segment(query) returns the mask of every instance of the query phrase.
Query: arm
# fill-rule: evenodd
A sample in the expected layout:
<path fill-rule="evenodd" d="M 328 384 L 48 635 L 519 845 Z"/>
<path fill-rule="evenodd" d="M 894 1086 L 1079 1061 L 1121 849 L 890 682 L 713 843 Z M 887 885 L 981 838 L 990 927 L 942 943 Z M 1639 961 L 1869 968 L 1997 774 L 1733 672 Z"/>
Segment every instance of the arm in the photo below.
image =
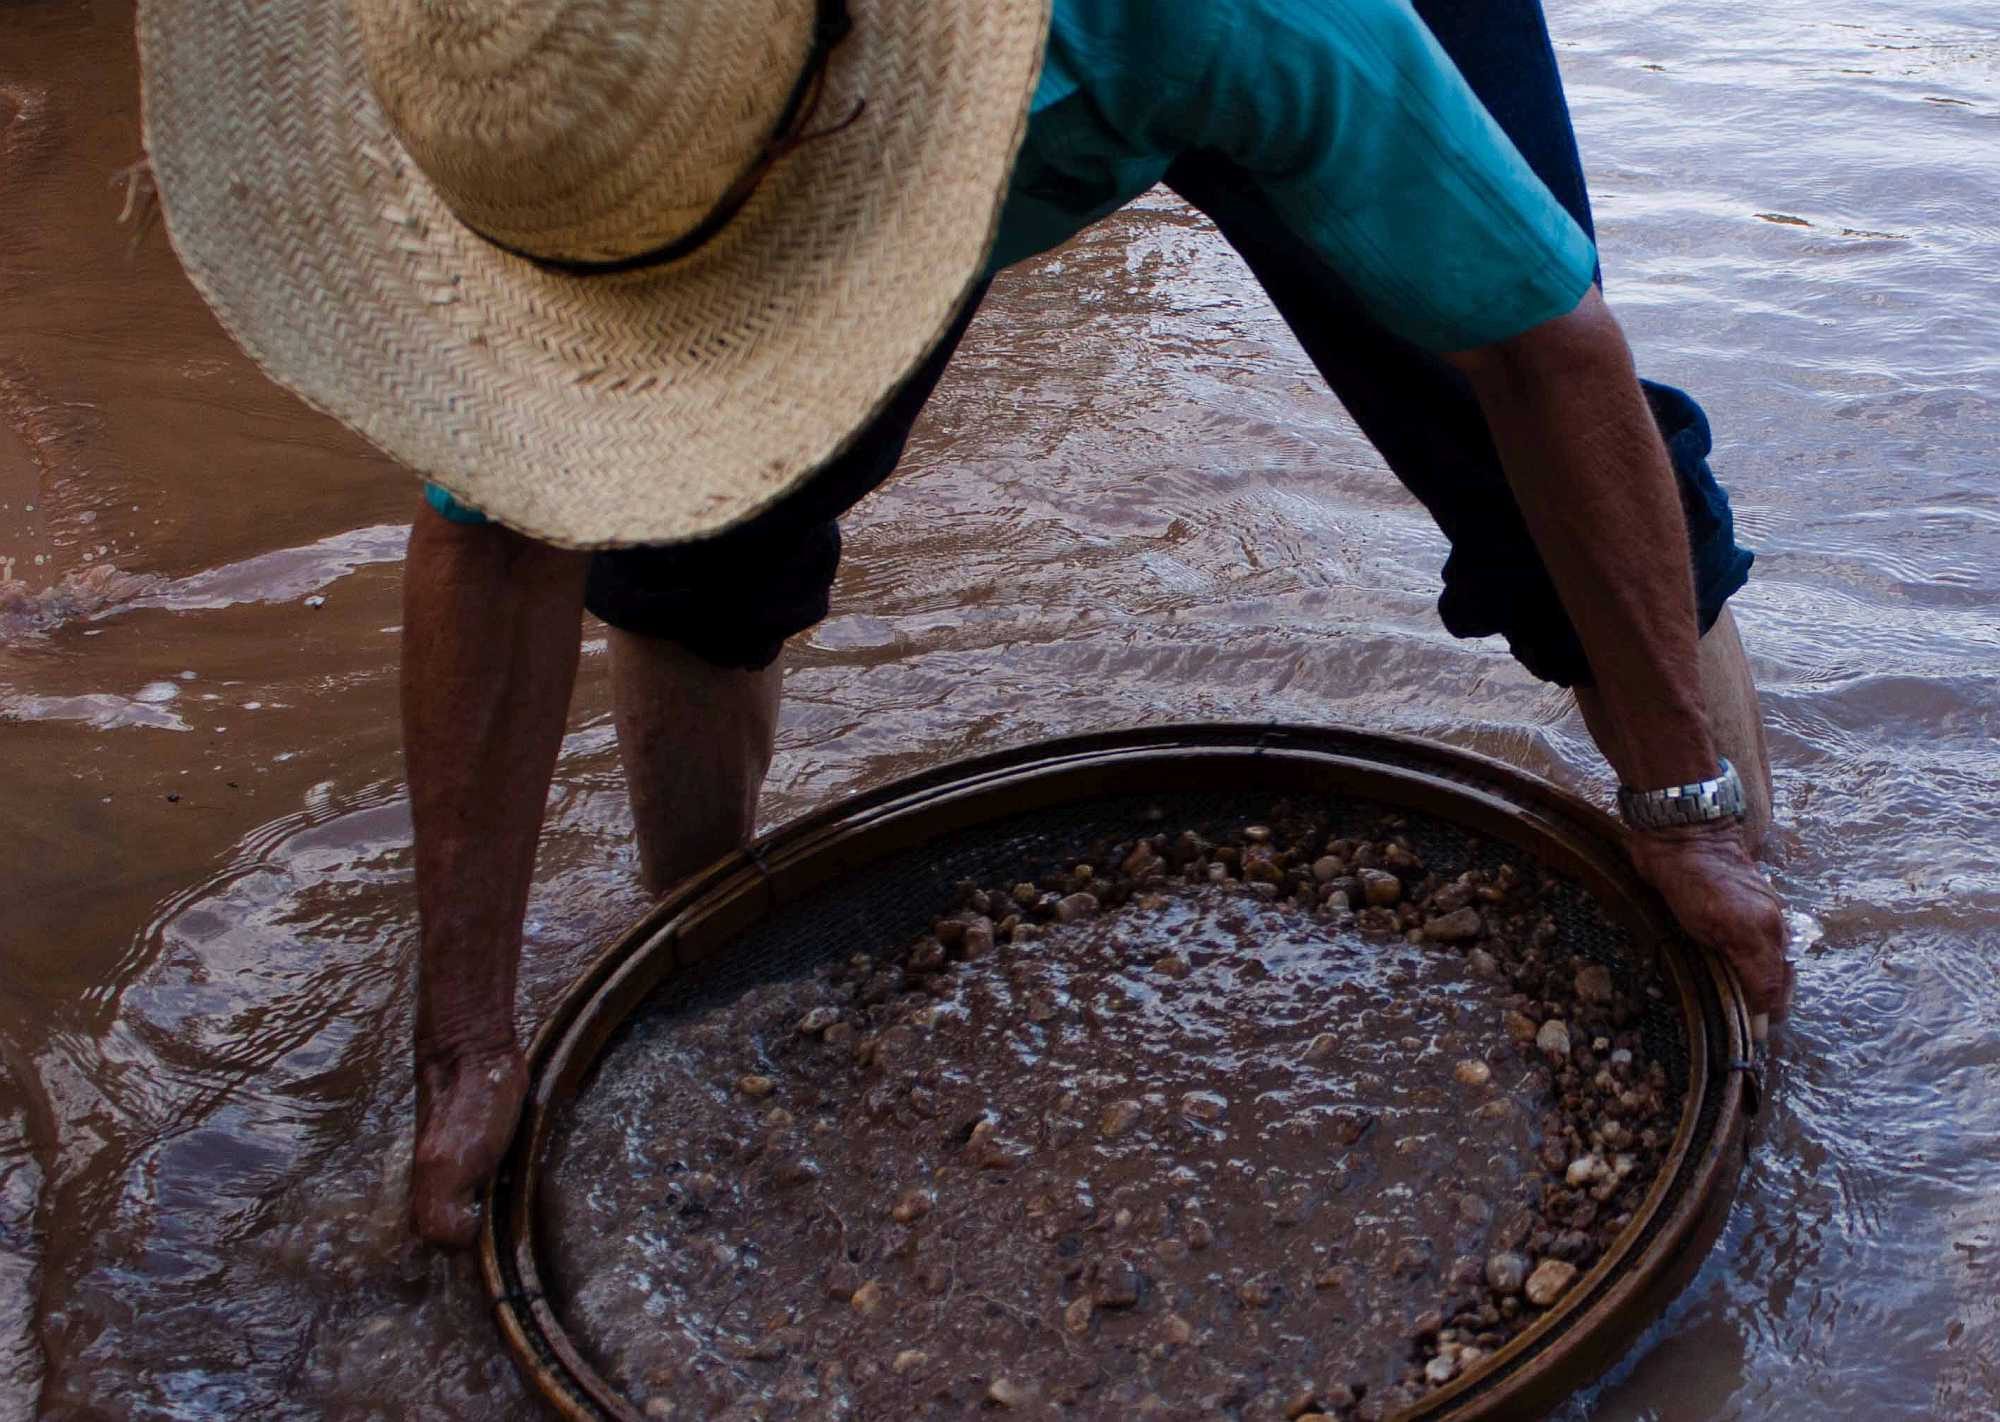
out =
<path fill-rule="evenodd" d="M 1704 713 L 1688 543 L 1671 472 L 1619 327 L 1593 287 L 1573 311 L 1507 340 L 1450 358 L 1469 378 L 1486 416 L 1511 487 L 1592 666 L 1600 748 L 1625 783 L 1650 789 L 1714 775 L 1718 763 Z M 1737 826 L 1722 824 L 1627 836 L 1635 866 L 1659 889 L 1687 931 L 1727 955 L 1743 981 L 1753 1012 L 1781 1012 L 1787 984 L 1782 906 L 1750 859 Z"/>
<path fill-rule="evenodd" d="M 587 555 L 541 545 L 494 525 L 454 524 L 425 506 L 413 526 L 405 574 L 402 691 L 406 768 L 412 805 L 420 931 L 415 1047 L 417 1122 L 411 1183 L 411 1219 L 418 1233 L 435 1242 L 464 1246 L 474 1234 L 473 1199 L 510 1142 L 526 1086 L 525 1068 L 513 1034 L 514 995 L 524 915 L 542 816 L 575 676 Z"/>

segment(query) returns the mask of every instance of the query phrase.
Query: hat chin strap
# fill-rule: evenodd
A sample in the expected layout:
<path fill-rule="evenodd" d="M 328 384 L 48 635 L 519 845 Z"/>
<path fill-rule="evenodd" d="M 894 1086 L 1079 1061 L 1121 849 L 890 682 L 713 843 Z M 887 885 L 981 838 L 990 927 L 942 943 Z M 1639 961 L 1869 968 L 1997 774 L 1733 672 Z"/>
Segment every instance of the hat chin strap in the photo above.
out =
<path fill-rule="evenodd" d="M 805 131 L 823 97 L 825 74 L 833 51 L 852 31 L 853 23 L 846 0 L 818 0 L 810 49 L 769 136 L 757 155 L 692 229 L 667 244 L 624 257 L 600 261 L 549 257 L 526 251 L 500 240 L 466 222 L 466 229 L 488 244 L 548 272 L 572 276 L 592 276 L 622 274 L 670 264 L 688 256 L 714 239 L 744 208 L 769 172 L 783 159 L 804 144 L 844 130 L 860 117 L 866 102 L 860 99 L 847 117 L 824 129 Z"/>

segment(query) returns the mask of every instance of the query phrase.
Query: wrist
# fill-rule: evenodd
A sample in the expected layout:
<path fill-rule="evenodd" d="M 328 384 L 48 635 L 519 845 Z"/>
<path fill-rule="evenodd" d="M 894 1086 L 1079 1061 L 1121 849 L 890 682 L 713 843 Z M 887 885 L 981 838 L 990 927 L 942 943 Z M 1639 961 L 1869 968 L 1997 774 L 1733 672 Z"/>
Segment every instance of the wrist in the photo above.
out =
<path fill-rule="evenodd" d="M 1640 831 L 1723 822 L 1740 825 L 1747 807 L 1743 783 L 1731 762 L 1720 758 L 1716 772 L 1699 779 L 1657 788 L 1621 786 L 1617 794 L 1618 811 L 1626 824 Z"/>

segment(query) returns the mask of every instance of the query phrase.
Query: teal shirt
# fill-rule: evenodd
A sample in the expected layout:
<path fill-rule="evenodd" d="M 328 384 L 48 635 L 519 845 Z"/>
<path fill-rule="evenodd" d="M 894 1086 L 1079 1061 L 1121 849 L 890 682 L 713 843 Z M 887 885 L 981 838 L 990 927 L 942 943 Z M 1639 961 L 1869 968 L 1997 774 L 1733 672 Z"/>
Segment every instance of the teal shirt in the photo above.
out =
<path fill-rule="evenodd" d="M 1317 252 L 1387 328 L 1433 351 L 1467 349 L 1505 339 L 1572 309 L 1594 280 L 1595 254 L 1590 242 L 1522 159 L 1405 0 L 1054 0 L 1048 51 L 988 268 L 994 272 L 1059 245 L 1155 185 L 1180 153 L 1198 150 L 1229 158 L 1260 188 L 1291 233 Z M 431 484 L 426 497 L 447 519 L 483 523 L 483 517 Z"/>
<path fill-rule="evenodd" d="M 1465 349 L 1507 338 L 1572 309 L 1594 280 L 1592 244 L 1529 168 L 1405 0 L 1055 0 L 1048 52 L 990 264 L 995 271 L 1058 245 L 1156 184 L 1179 154 L 1198 149 L 1230 159 L 1261 190 L 1295 237 L 1320 254 L 1385 326 L 1434 351 Z"/>

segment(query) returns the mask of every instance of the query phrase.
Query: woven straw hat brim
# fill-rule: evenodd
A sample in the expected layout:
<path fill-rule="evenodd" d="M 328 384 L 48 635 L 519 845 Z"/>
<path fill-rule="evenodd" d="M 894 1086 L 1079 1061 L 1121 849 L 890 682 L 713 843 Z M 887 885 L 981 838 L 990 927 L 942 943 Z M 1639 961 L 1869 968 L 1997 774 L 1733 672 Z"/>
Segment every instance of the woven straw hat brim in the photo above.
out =
<path fill-rule="evenodd" d="M 232 335 L 271 376 L 469 505 L 537 538 L 574 548 L 676 542 L 720 532 L 770 506 L 848 443 L 947 330 L 987 259 L 1045 47 L 1048 0 L 856 0 L 856 32 L 834 53 L 820 115 L 843 116 L 865 98 L 860 120 L 787 156 L 717 240 L 669 267 L 613 277 L 555 275 L 490 246 L 455 219 L 397 143 L 369 87 L 348 8 L 337 0 L 142 0 L 139 12 L 146 142 L 170 235 L 189 275 Z"/>

